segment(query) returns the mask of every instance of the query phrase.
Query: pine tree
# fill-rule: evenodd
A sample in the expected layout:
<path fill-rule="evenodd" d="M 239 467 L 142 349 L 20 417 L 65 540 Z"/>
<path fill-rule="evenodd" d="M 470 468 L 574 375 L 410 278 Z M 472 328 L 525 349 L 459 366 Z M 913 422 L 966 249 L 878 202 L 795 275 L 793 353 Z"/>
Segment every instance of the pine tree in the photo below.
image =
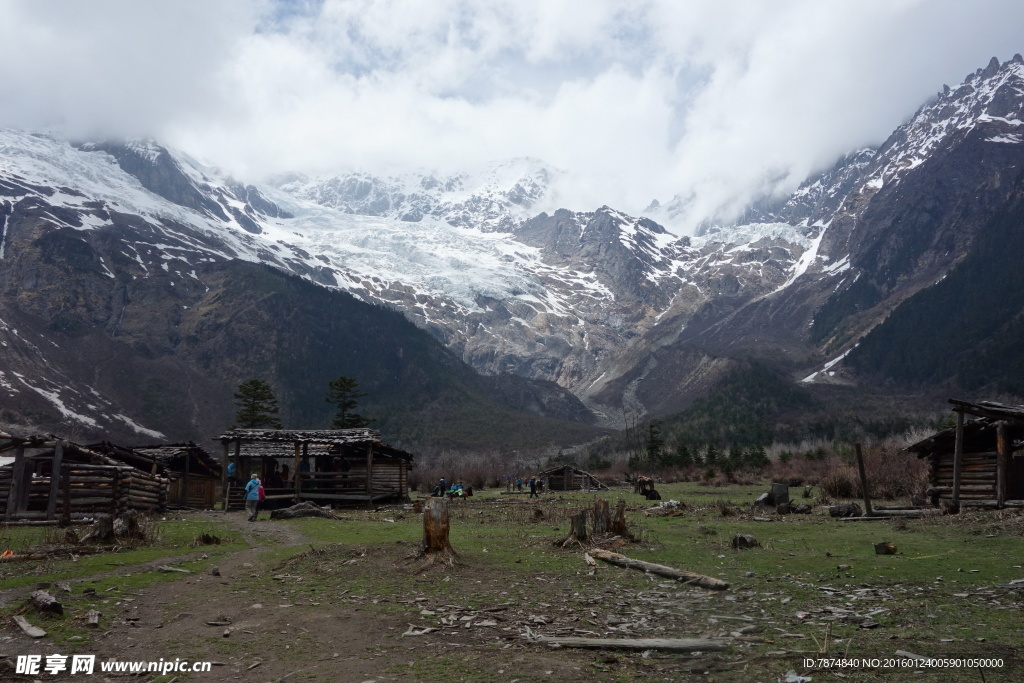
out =
<path fill-rule="evenodd" d="M 653 465 L 660 466 L 664 466 L 663 455 L 664 440 L 661 435 L 660 428 L 660 421 L 654 420 L 649 424 L 645 450 L 648 462 Z"/>
<path fill-rule="evenodd" d="M 675 465 L 682 467 L 686 467 L 692 465 L 694 461 L 693 455 L 686 443 L 681 441 L 677 444 L 675 458 Z"/>
<path fill-rule="evenodd" d="M 331 423 L 331 429 L 348 429 L 366 427 L 376 420 L 367 418 L 353 412 L 358 403 L 358 399 L 368 395 L 359 391 L 357 380 L 350 377 L 342 376 L 330 382 L 326 402 L 337 404 L 337 412 Z"/>
<path fill-rule="evenodd" d="M 282 429 L 282 424 L 276 416 L 279 411 L 277 401 L 273 391 L 268 383 L 259 379 L 251 379 L 239 385 L 238 389 L 234 396 L 238 410 L 235 417 L 237 428 L 253 429 L 264 428 Z"/>
<path fill-rule="evenodd" d="M 716 465 L 718 460 L 718 453 L 717 449 L 714 444 L 708 444 L 705 456 L 705 461 L 707 465 L 712 466 Z"/>

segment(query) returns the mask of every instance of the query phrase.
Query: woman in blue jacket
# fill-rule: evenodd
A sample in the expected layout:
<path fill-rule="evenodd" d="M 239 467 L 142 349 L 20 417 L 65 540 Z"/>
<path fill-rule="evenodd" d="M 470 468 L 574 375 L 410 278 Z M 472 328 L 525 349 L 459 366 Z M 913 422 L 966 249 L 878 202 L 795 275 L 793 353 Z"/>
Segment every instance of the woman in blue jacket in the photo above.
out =
<path fill-rule="evenodd" d="M 257 475 L 254 472 L 245 488 L 245 504 L 246 510 L 249 514 L 248 521 L 252 522 L 257 521 L 259 496 L 259 491 L 261 483 Z"/>

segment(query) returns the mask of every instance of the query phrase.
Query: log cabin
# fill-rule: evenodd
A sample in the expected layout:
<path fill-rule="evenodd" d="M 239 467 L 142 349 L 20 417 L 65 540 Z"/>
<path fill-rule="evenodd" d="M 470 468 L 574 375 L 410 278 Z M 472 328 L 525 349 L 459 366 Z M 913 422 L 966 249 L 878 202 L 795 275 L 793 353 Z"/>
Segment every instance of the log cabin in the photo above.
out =
<path fill-rule="evenodd" d="M 190 508 L 211 508 L 221 500 L 221 465 L 211 454 L 193 442 L 127 447 L 103 442 L 96 444 L 90 444 L 88 448 L 130 465 L 165 477 L 169 480 L 168 505 L 173 507 Z"/>
<path fill-rule="evenodd" d="M 151 467 L 146 469 L 130 465 L 97 451 L 51 434 L 21 436 L 0 432 L 0 455 L 13 455 L 13 460 L 0 468 L 0 512 L 4 521 L 41 520 L 70 522 L 94 517 L 99 514 L 119 514 L 132 510 L 144 512 L 160 511 L 166 508 L 169 482 Z"/>
<path fill-rule="evenodd" d="M 270 505 L 310 500 L 320 504 L 355 505 L 408 501 L 408 474 L 414 463 L 413 455 L 383 443 L 379 431 L 361 428 L 340 430 L 282 430 L 236 429 L 227 431 L 214 439 L 221 442 L 222 488 L 226 509 L 243 506 L 241 489 L 254 472 L 261 478 Z M 228 465 L 233 460 L 235 464 L 235 481 L 228 482 Z"/>
<path fill-rule="evenodd" d="M 603 484 L 595 477 L 589 473 L 568 465 L 559 465 L 540 472 L 539 476 L 544 480 L 546 489 L 550 491 L 591 490 L 607 490 L 608 487 Z"/>
<path fill-rule="evenodd" d="M 1024 449 L 1024 406 L 1010 406 L 990 401 L 974 402 L 950 399 L 956 418 L 956 426 L 939 432 L 904 449 L 928 460 L 929 468 L 930 494 L 935 505 L 945 501 L 955 506 L 970 505 L 993 507 L 1024 507 Z"/>

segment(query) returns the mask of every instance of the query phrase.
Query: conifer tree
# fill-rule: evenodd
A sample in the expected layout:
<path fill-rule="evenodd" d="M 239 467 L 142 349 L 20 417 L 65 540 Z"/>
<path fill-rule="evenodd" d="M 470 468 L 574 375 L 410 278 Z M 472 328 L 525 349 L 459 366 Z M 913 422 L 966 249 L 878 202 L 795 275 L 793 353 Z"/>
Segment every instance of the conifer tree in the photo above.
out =
<path fill-rule="evenodd" d="M 277 401 L 273 391 L 269 384 L 262 380 L 254 378 L 239 385 L 238 389 L 234 396 L 238 409 L 235 418 L 237 428 L 253 429 L 266 428 L 281 429 L 282 425 L 277 415 L 279 411 Z"/>
<path fill-rule="evenodd" d="M 337 405 L 337 412 L 331 423 L 331 429 L 347 429 L 365 427 L 376 421 L 353 412 L 358 404 L 358 399 L 368 395 L 358 390 L 358 382 L 353 378 L 341 376 L 329 383 L 328 393 L 326 401 Z"/>

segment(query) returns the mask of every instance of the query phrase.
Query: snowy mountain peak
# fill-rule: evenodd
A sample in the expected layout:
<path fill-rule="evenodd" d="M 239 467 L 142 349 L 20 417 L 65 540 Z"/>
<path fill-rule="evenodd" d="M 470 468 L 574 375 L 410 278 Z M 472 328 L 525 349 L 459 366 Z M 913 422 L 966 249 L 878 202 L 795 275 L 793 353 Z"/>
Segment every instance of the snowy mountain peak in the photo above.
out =
<path fill-rule="evenodd" d="M 276 188 L 289 195 L 346 213 L 399 219 L 406 222 L 418 222 L 427 217 L 443 220 L 453 226 L 473 227 L 487 231 L 508 231 L 537 211 L 547 198 L 552 183 L 558 172 L 536 159 L 520 158 L 492 164 L 476 172 L 447 175 L 430 172 L 415 172 L 386 176 L 363 172 L 353 172 L 330 177 L 311 177 L 294 175 L 281 178 Z"/>

